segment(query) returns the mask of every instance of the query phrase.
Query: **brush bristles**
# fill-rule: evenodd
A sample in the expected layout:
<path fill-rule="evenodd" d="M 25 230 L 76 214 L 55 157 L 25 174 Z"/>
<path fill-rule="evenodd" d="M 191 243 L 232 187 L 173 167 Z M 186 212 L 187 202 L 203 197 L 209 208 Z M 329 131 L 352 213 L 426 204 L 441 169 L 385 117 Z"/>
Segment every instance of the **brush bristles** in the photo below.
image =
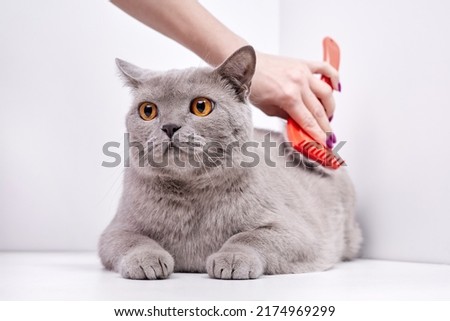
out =
<path fill-rule="evenodd" d="M 327 149 L 318 143 L 313 141 L 304 141 L 295 149 L 299 150 L 302 154 L 311 159 L 326 167 L 330 167 L 336 169 L 345 163 L 342 159 L 333 154 L 332 150 Z"/>

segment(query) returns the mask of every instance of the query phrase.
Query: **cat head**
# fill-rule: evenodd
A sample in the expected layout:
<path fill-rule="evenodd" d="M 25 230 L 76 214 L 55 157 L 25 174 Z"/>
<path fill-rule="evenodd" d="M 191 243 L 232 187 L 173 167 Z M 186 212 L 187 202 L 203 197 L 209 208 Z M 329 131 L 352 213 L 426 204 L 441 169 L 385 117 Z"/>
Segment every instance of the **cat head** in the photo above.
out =
<path fill-rule="evenodd" d="M 242 157 L 240 146 L 247 141 L 251 140 L 253 131 L 250 108 L 247 103 L 252 78 L 255 71 L 256 58 L 254 49 L 249 45 L 239 49 L 217 68 L 213 69 L 209 67 L 159 72 L 143 69 L 122 60 L 116 60 L 126 85 L 130 87 L 134 100 L 125 120 L 130 142 L 130 165 L 142 175 L 168 175 L 172 176 L 213 175 L 225 169 L 236 167 Z"/>

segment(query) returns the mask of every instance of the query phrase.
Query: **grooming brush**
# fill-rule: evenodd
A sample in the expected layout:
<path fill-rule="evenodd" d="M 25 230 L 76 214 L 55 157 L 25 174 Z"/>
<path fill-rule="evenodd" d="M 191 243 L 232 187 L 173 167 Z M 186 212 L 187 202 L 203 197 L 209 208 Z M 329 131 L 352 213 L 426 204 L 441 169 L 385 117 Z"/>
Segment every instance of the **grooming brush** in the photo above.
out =
<path fill-rule="evenodd" d="M 340 167 L 345 162 L 341 158 L 334 154 L 331 149 L 327 148 L 315 140 L 307 133 L 290 117 L 287 122 L 287 135 L 292 144 L 295 149 L 306 157 L 320 164 L 325 167 L 336 169 Z M 329 62 L 337 71 L 339 67 L 340 53 L 338 45 L 333 39 L 326 37 L 323 41 L 323 60 Z M 322 76 L 321 79 L 322 80 L 332 87 L 331 81 L 328 77 Z"/>

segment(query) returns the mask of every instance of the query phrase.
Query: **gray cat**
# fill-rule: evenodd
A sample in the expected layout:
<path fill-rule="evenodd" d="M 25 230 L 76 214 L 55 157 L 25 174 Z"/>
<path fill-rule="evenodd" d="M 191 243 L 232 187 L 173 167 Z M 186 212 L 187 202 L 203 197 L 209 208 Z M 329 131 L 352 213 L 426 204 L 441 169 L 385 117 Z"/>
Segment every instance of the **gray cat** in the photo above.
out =
<path fill-rule="evenodd" d="M 237 51 L 215 70 L 207 67 L 159 72 L 145 70 L 118 59 L 117 64 L 127 85 L 131 87 L 134 99 L 126 120 L 130 141 L 146 147 L 144 151 L 136 146 L 131 149 L 130 166 L 125 169 L 123 195 L 116 215 L 99 240 L 99 255 L 104 266 L 130 279 L 165 279 L 173 272 L 207 272 L 210 277 L 224 279 L 253 279 L 265 274 L 297 273 L 327 270 L 339 261 L 352 259 L 358 254 L 362 235 L 354 217 L 354 191 L 350 180 L 344 169 L 333 171 L 318 167 L 308 166 L 279 133 L 270 133 L 266 130 L 252 129 L 251 108 L 246 103 L 256 62 L 255 51 L 247 45 Z M 264 148 L 260 143 L 268 138 L 280 148 Z"/>

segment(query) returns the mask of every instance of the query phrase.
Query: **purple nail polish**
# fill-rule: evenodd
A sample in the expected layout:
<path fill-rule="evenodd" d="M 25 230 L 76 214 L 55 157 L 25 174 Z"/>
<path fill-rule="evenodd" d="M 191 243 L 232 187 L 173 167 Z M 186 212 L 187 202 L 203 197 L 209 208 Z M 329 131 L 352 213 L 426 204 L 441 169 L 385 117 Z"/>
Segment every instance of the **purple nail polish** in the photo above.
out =
<path fill-rule="evenodd" d="M 329 122 L 331 122 L 333 118 L 334 115 L 331 115 L 329 118 Z"/>
<path fill-rule="evenodd" d="M 338 83 L 338 91 L 341 92 L 341 83 Z"/>
<path fill-rule="evenodd" d="M 333 144 L 337 142 L 337 139 L 334 133 L 332 133 L 332 136 L 331 134 Z"/>
<path fill-rule="evenodd" d="M 332 149 L 333 147 L 333 139 L 331 134 L 327 139 L 326 142 L 327 148 Z"/>

